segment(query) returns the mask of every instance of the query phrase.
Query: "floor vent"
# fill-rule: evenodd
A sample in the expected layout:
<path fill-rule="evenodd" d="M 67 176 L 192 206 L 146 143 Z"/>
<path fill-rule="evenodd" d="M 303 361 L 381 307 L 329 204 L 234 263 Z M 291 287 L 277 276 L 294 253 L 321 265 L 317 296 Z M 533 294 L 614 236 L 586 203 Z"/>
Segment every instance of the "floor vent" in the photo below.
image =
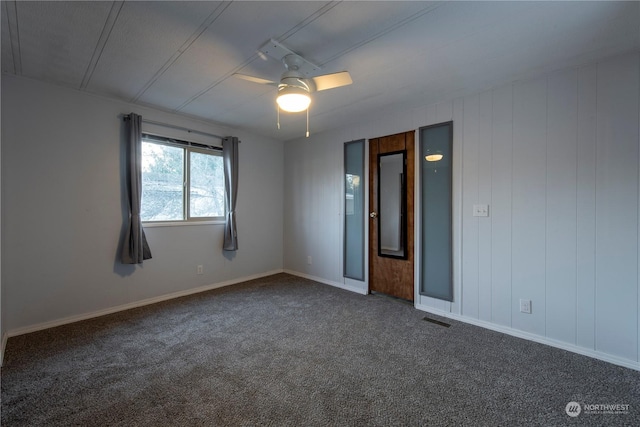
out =
<path fill-rule="evenodd" d="M 428 317 L 424 317 L 423 321 L 424 320 L 444 327 L 450 327 L 451 325 L 445 322 L 444 322 L 434 319 Z"/>

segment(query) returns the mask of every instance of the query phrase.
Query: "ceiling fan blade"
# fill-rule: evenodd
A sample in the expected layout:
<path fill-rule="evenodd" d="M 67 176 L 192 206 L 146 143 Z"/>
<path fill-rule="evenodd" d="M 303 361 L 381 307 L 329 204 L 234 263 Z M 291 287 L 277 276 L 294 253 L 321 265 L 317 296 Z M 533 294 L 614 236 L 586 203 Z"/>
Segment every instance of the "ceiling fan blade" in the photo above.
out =
<path fill-rule="evenodd" d="M 349 85 L 353 83 L 352 79 L 350 75 L 347 71 L 337 73 L 322 75 L 310 78 L 314 83 L 316 87 L 316 91 L 320 91 L 339 87 Z"/>
<path fill-rule="evenodd" d="M 234 73 L 233 76 L 241 79 L 256 83 L 270 85 L 277 85 L 277 83 L 273 81 L 243 74 L 238 73 Z"/>

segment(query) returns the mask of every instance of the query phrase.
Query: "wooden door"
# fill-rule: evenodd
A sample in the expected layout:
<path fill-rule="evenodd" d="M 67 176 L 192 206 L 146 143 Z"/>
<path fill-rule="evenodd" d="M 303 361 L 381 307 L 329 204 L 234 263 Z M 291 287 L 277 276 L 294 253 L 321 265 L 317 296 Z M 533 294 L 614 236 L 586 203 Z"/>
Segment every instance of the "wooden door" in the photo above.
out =
<path fill-rule="evenodd" d="M 414 301 L 414 182 L 415 154 L 414 131 L 377 138 L 369 140 L 369 175 L 369 292 L 378 292 L 410 301 Z M 383 155 L 403 152 L 405 159 L 404 193 L 406 197 L 403 221 L 406 225 L 406 234 L 404 234 L 404 257 L 397 257 L 380 252 L 380 188 L 379 163 Z"/>

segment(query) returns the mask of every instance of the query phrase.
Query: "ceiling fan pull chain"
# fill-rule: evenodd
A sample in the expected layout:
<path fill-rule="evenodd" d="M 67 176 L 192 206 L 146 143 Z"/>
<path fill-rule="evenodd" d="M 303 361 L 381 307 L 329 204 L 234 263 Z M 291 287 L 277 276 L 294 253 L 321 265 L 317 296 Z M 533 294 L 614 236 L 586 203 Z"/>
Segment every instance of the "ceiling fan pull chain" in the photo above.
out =
<path fill-rule="evenodd" d="M 306 135 L 307 139 L 309 136 L 309 108 L 307 108 L 306 112 L 307 118 Z"/>
<path fill-rule="evenodd" d="M 279 121 L 280 115 L 280 108 L 278 104 L 277 109 L 277 127 L 278 131 L 280 128 L 280 119 Z"/>

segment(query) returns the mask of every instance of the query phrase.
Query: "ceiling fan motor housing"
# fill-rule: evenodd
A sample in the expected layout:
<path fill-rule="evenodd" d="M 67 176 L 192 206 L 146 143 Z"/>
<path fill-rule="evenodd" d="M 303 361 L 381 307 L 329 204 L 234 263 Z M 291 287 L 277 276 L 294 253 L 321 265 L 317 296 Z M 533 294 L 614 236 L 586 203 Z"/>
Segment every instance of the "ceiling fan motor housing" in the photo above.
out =
<path fill-rule="evenodd" d="M 278 86 L 280 92 L 283 88 L 292 87 L 298 88 L 308 93 L 312 92 L 313 88 L 310 81 L 301 76 L 300 73 L 287 71 L 282 75 L 281 80 Z"/>

